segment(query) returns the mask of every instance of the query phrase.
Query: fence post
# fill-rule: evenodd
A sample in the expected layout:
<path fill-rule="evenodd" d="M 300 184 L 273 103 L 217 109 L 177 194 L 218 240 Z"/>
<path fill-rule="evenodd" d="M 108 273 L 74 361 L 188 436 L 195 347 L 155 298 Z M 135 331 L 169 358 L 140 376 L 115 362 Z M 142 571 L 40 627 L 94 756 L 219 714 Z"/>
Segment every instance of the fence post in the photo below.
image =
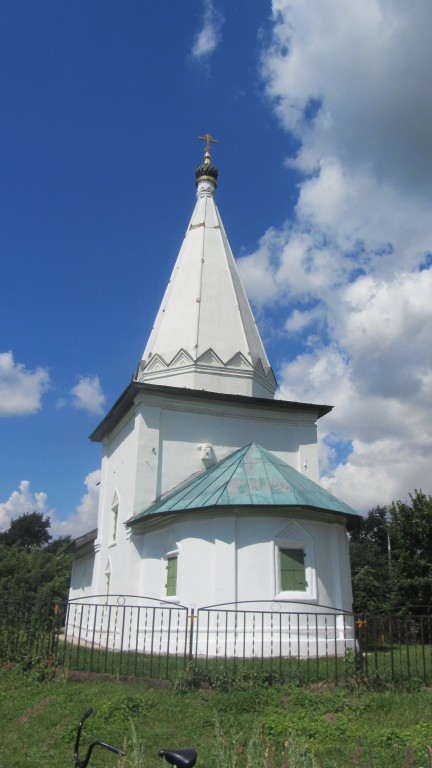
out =
<path fill-rule="evenodd" d="M 367 666 L 367 620 L 362 613 L 362 615 L 355 618 L 354 625 L 356 629 L 354 634 L 355 640 L 355 652 L 361 675 L 365 673 L 367 678 L 368 673 Z M 365 658 L 366 660 L 366 673 L 365 670 Z"/>
<path fill-rule="evenodd" d="M 194 624 L 195 616 L 194 609 L 192 606 L 189 619 L 190 619 L 189 642 L 189 653 L 188 657 L 189 661 L 192 661 L 193 653 L 193 642 L 194 628 Z"/>

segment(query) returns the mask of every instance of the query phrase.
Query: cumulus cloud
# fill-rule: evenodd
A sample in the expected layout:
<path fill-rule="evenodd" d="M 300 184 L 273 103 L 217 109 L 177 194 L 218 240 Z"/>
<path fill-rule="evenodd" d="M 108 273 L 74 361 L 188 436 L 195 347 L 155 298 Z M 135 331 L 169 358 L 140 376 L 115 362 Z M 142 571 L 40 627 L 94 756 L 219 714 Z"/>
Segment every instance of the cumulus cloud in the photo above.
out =
<path fill-rule="evenodd" d="M 88 473 L 84 481 L 86 489 L 75 512 L 70 515 L 66 520 L 60 521 L 56 519 L 52 522 L 52 531 L 54 537 L 70 535 L 74 538 L 87 532 L 97 527 L 97 517 L 99 497 L 100 469 Z"/>
<path fill-rule="evenodd" d="M 0 504 L 0 531 L 8 530 L 11 521 L 22 515 L 37 512 L 50 517 L 53 515 L 54 511 L 49 508 L 47 494 L 43 492 L 39 492 L 33 493 L 30 489 L 30 483 L 27 479 L 20 482 L 19 489 L 14 491 L 6 502 Z"/>
<path fill-rule="evenodd" d="M 21 481 L 17 490 L 13 491 L 8 500 L 0 504 L 0 531 L 7 530 L 12 520 L 23 515 L 35 512 L 42 513 L 45 517 L 49 517 L 51 522 L 50 534 L 55 538 L 69 535 L 73 537 L 81 535 L 97 526 L 97 516 L 99 493 L 100 470 L 95 470 L 87 475 L 84 481 L 86 489 L 76 510 L 70 514 L 66 520 L 58 520 L 55 509 L 50 507 L 47 494 L 43 492 L 33 492 L 30 487 L 30 482 L 26 480 Z"/>
<path fill-rule="evenodd" d="M 420 0 L 407 5 L 400 0 L 365 0 L 361 3 L 347 3 L 343 0 L 273 0 L 273 39 L 263 54 L 263 74 L 267 96 L 283 128 L 297 139 L 298 152 L 284 161 L 302 174 L 296 208 L 283 227 L 264 232 L 256 251 L 239 262 L 247 293 L 264 314 L 276 301 L 285 317 L 287 352 L 280 364 L 281 397 L 334 404 L 336 409 L 319 425 L 324 443 L 322 485 L 363 512 L 374 505 L 405 497 L 416 488 L 432 493 L 430 407 L 432 391 L 432 220 L 429 212 L 432 187 L 432 155 L 429 138 L 432 132 L 432 81 L 424 75 L 432 68 L 432 54 L 428 34 L 432 19 L 432 5 Z M 290 357 L 289 344 L 294 336 L 302 352 Z"/>
<path fill-rule="evenodd" d="M 24 365 L 15 362 L 12 352 L 0 353 L 0 416 L 8 416 L 33 414 L 41 408 L 42 395 L 48 390 L 50 378 L 48 371 L 42 368 L 34 370 L 28 370 Z"/>
<path fill-rule="evenodd" d="M 317 5 L 309 0 L 273 0 L 274 31 L 272 44 L 265 54 L 263 64 L 268 93 L 283 125 L 300 139 L 301 147 L 295 162 L 307 172 L 319 169 L 322 160 L 337 157 L 359 167 L 373 165 L 375 177 L 417 187 L 424 184 L 430 189 L 429 127 L 432 120 L 431 85 L 425 73 L 429 71 L 431 56 L 428 30 L 431 20 L 431 7 L 423 0 L 412 0 L 409 7 L 401 0 L 364 0 L 361 4 L 347 3 L 343 0 L 324 0 Z"/>
<path fill-rule="evenodd" d="M 72 389 L 70 393 L 72 396 L 72 406 L 77 409 L 85 410 L 94 415 L 99 415 L 103 413 L 103 408 L 105 401 L 105 396 L 102 391 L 99 378 L 96 374 L 95 376 L 84 376 L 80 377 L 78 382 Z"/>
<path fill-rule="evenodd" d="M 203 24 L 201 30 L 196 36 L 192 49 L 192 57 L 197 60 L 207 60 L 215 51 L 221 40 L 221 30 L 224 20 L 222 15 L 211 0 L 204 0 L 204 5 Z"/>

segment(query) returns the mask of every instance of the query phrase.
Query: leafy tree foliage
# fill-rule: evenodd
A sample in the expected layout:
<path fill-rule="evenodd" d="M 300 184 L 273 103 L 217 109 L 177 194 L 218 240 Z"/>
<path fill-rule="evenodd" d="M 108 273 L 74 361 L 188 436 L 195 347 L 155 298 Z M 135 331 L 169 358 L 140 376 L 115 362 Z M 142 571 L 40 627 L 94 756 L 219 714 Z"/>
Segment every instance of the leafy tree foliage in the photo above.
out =
<path fill-rule="evenodd" d="M 354 611 L 363 613 L 378 610 L 388 605 L 390 588 L 389 581 L 388 554 L 388 515 L 386 507 L 378 507 L 369 511 L 367 517 L 361 519 L 358 529 L 351 534 L 350 550 L 354 603 Z"/>
<path fill-rule="evenodd" d="M 409 502 L 396 501 L 385 507 L 373 508 L 360 523 L 358 530 L 352 533 L 350 546 L 355 610 L 359 612 L 372 612 L 398 609 L 423 611 L 432 607 L 432 497 L 416 490 L 409 498 Z"/>
<path fill-rule="evenodd" d="M 392 551 L 391 560 L 391 573 L 393 586 L 394 600 L 399 605 L 409 604 L 413 606 L 422 606 L 431 605 L 432 593 L 432 496 L 427 497 L 424 493 L 416 491 L 415 495 L 410 497 L 410 505 L 400 501 L 392 503 L 389 508 L 389 512 L 392 522 L 390 535 Z"/>
<path fill-rule="evenodd" d="M 0 541 L 8 545 L 12 545 L 16 544 L 21 548 L 29 551 L 34 549 L 38 549 L 48 544 L 52 537 L 49 533 L 50 523 L 50 518 L 44 518 L 42 513 L 33 512 L 22 515 L 11 522 L 8 530 L 0 535 Z"/>
<path fill-rule="evenodd" d="M 71 557 L 61 556 L 61 552 L 70 541 L 70 537 L 53 540 L 49 532 L 50 524 L 49 518 L 44 519 L 42 514 L 36 512 L 24 515 L 11 522 L 8 530 L 0 535 L 0 624 L 2 618 L 9 622 L 18 623 L 25 617 L 31 617 L 39 624 L 48 624 L 56 605 L 63 604 L 67 598 L 71 569 Z"/>

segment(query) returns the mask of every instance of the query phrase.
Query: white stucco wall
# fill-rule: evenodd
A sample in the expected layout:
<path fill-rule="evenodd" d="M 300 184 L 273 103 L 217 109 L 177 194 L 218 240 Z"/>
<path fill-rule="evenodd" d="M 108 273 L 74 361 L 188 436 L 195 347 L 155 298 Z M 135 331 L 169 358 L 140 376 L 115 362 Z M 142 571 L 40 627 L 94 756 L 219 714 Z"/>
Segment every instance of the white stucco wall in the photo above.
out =
<path fill-rule="evenodd" d="M 318 464 L 316 426 L 317 415 L 300 411 L 278 412 L 258 407 L 220 401 L 194 400 L 192 394 L 190 400 L 180 402 L 174 399 L 140 396 L 136 403 L 137 425 L 140 435 L 140 453 L 138 458 L 136 491 L 133 513 L 147 506 L 158 496 L 174 487 L 195 472 L 201 471 L 203 466 L 197 446 L 203 443 L 211 443 L 217 460 L 253 441 L 274 453 L 313 480 L 318 482 Z"/>
<path fill-rule="evenodd" d="M 301 612 L 303 603 L 319 606 L 331 606 L 340 610 L 351 610 L 351 595 L 347 555 L 348 543 L 344 522 L 326 522 L 321 513 L 316 520 L 309 512 L 304 517 L 300 509 L 296 516 L 289 512 L 275 514 L 269 510 L 260 514 L 241 511 L 231 514 L 222 512 L 180 513 L 176 517 L 147 526 L 141 534 L 133 533 L 134 546 L 142 555 L 138 594 L 163 600 L 174 600 L 190 608 L 223 603 L 270 601 L 288 602 Z M 288 540 L 293 547 L 297 544 L 306 549 L 308 588 L 306 593 L 282 593 L 279 588 L 277 551 L 279 545 L 286 545 Z M 178 554 L 177 594 L 169 598 L 166 594 L 166 575 L 167 555 Z M 336 558 L 328 554 L 339 552 Z"/>
<path fill-rule="evenodd" d="M 69 599 L 80 598 L 93 594 L 94 573 L 95 561 L 95 552 L 91 552 L 75 559 L 72 566 L 71 583 L 70 588 Z"/>

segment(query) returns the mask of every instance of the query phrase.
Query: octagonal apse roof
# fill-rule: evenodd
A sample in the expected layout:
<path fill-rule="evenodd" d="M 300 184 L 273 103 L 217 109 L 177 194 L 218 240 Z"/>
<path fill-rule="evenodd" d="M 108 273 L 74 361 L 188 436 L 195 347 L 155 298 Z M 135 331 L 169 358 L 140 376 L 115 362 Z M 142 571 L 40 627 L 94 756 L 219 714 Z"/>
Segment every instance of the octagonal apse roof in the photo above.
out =
<path fill-rule="evenodd" d="M 207 470 L 194 475 L 172 490 L 154 501 L 150 506 L 133 516 L 127 521 L 127 525 L 133 525 L 152 516 L 217 507 L 300 507 L 332 513 L 351 519 L 362 517 L 359 513 L 273 454 L 255 443 L 251 443 L 226 457 Z"/>

